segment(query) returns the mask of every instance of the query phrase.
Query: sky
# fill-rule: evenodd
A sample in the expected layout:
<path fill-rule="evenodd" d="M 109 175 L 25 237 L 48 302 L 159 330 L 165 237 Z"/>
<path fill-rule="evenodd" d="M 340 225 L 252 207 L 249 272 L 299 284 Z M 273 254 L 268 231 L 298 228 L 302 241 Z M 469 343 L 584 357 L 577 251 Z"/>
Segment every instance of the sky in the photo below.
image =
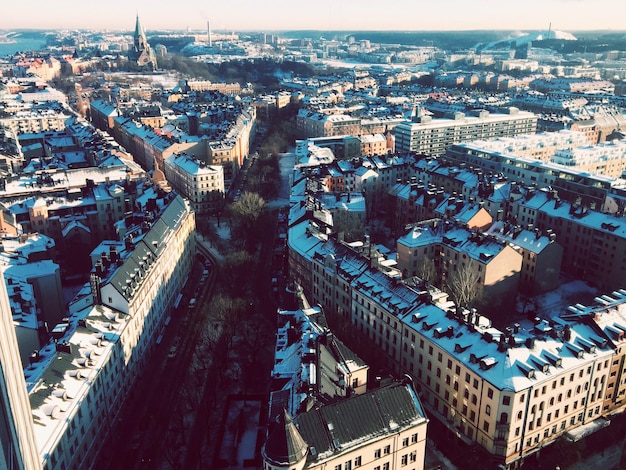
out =
<path fill-rule="evenodd" d="M 178 2 L 159 0 L 101 0 L 80 2 L 76 0 L 28 0 L 28 8 L 20 8 L 18 2 L 9 7 L 5 5 L 0 16 L 0 29 L 104 29 L 129 31 L 134 29 L 135 15 L 139 14 L 142 25 L 147 32 L 158 29 L 178 29 L 205 30 L 208 20 L 214 32 L 225 31 L 335 30 L 494 30 L 543 30 L 552 25 L 552 29 L 566 31 L 597 30 L 626 30 L 624 0 L 526 0 L 522 1 L 490 0 L 222 0 L 186 0 Z"/>

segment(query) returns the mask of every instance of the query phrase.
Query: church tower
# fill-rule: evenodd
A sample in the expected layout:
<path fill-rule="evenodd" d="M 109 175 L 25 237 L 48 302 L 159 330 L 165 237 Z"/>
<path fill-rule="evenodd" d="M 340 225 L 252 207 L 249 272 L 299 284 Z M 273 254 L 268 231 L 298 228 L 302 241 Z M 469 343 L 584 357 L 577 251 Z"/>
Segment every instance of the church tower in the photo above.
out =
<path fill-rule="evenodd" d="M 133 48 L 130 55 L 130 59 L 136 61 L 137 64 L 143 67 L 148 65 L 153 70 L 157 70 L 157 65 L 156 56 L 153 49 L 150 46 L 148 42 L 144 31 L 141 25 L 138 14 L 137 16 L 134 36 Z"/>

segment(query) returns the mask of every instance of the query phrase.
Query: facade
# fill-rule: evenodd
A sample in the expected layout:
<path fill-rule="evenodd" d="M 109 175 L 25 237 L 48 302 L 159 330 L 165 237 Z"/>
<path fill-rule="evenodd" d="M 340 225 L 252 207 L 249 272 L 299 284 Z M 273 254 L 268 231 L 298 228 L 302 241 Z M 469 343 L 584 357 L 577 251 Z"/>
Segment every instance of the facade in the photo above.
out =
<path fill-rule="evenodd" d="M 329 321 L 348 319 L 359 340 L 366 341 L 396 374 L 406 373 L 411 376 L 430 416 L 439 420 L 466 443 L 479 445 L 486 453 L 485 468 L 516 468 L 525 459 L 561 437 L 575 441 L 581 434 L 608 425 L 607 415 L 624 409 L 624 391 L 620 383 L 623 330 L 619 319 L 626 309 L 626 292 L 620 290 L 597 298 L 595 307 L 574 306 L 560 316 L 523 322 L 501 330 L 493 327 L 491 321 L 477 311 L 459 308 L 431 289 L 418 291 L 405 282 L 398 282 L 364 262 L 360 265 L 353 263 L 353 258 L 322 241 L 317 245 L 295 234 L 289 246 L 311 260 L 308 265 L 315 279 L 310 300 L 321 303 L 336 296 L 329 286 L 345 290 L 346 304 L 342 310 L 333 309 L 331 301 L 326 301 Z M 326 269 L 313 252 L 325 252 L 329 267 L 338 266 L 342 269 Z"/>
<path fill-rule="evenodd" d="M 349 135 L 361 135 L 360 118 L 352 117 L 348 115 L 340 114 L 326 114 L 304 109 L 300 109 L 296 118 L 296 130 L 300 138 L 305 139 L 320 137 L 327 137 Z"/>
<path fill-rule="evenodd" d="M 117 419 L 124 401 L 153 349 L 157 335 L 186 280 L 193 262 L 195 221 L 193 213 L 181 197 L 172 194 L 161 200 L 146 197 L 140 201 L 142 218 L 150 218 L 150 224 L 125 225 L 124 242 L 103 242 L 92 254 L 93 267 L 90 285 L 79 294 L 70 305 L 70 320 L 57 325 L 52 333 L 55 340 L 44 347 L 25 370 L 40 464 L 47 469 L 76 469 L 92 467 L 97 458 L 105 458 L 112 425 Z"/>
<path fill-rule="evenodd" d="M 393 132 L 395 136 L 395 147 L 398 152 L 414 152 L 429 155 L 440 155 L 446 152 L 447 147 L 455 143 L 478 139 L 483 139 L 504 136 L 508 137 L 523 134 L 533 134 L 536 130 L 537 118 L 534 114 L 511 108 L 509 114 L 491 114 L 482 110 L 477 117 L 466 116 L 462 113 L 455 113 L 454 119 L 433 119 L 428 116 L 419 117 L 420 122 L 405 122 L 394 127 Z"/>
<path fill-rule="evenodd" d="M 426 448 L 427 421 L 419 400 L 410 383 L 395 383 L 390 385 L 300 414 L 294 420 L 286 411 L 270 429 L 268 439 L 262 450 L 264 470 L 309 470 L 362 468 L 367 469 L 379 469 L 406 468 L 412 470 L 423 470 Z"/>
<path fill-rule="evenodd" d="M 562 149 L 557 151 L 551 158 L 551 162 L 561 165 L 570 167 L 574 167 L 583 172 L 605 176 L 611 178 L 620 178 L 626 171 L 626 140 L 613 140 L 613 141 L 601 143 L 594 146 L 578 147 L 570 149 Z"/>
<path fill-rule="evenodd" d="M 424 467 L 427 420 L 410 380 L 395 383 L 371 390 L 367 380 L 369 367 L 337 338 L 326 325 L 326 319 L 320 306 L 292 311 L 278 311 L 281 324 L 278 330 L 270 396 L 268 437 L 262 450 L 264 470 L 322 469 L 329 468 L 396 468 L 403 467 L 420 470 Z"/>
<path fill-rule="evenodd" d="M 361 144 L 361 156 L 365 156 L 384 155 L 389 151 L 387 138 L 381 134 L 364 134 L 359 137 Z"/>
<path fill-rule="evenodd" d="M 626 263 L 626 220 L 622 217 L 618 217 L 591 210 L 587 207 L 559 200 L 558 196 L 550 199 L 537 211 L 537 218 L 536 227 L 543 231 L 550 229 L 555 232 L 563 249 L 563 270 L 587 280 L 604 291 L 609 291 L 622 288 Z"/>
<path fill-rule="evenodd" d="M 493 139 L 481 141 L 472 141 L 467 144 L 487 149 L 497 151 L 508 154 L 530 158 L 543 161 L 550 161 L 550 158 L 558 151 L 564 149 L 570 149 L 589 145 L 595 141 L 582 131 L 566 130 L 562 130 L 557 132 L 542 132 L 535 134 L 526 134 L 513 137 L 501 137 Z"/>
<path fill-rule="evenodd" d="M 33 133 L 64 130 L 66 121 L 70 118 L 70 114 L 64 110 L 46 109 L 39 107 L 6 116 L 0 118 L 0 126 L 10 130 L 18 135 L 26 133 Z"/>
<path fill-rule="evenodd" d="M 476 300 L 489 307 L 492 312 L 515 299 L 518 291 L 523 258 L 521 253 L 510 245 L 492 236 L 469 230 L 449 221 L 436 221 L 432 223 L 414 227 L 397 241 L 398 267 L 405 277 L 425 277 L 421 270 L 425 264 L 434 264 L 434 279 L 428 280 L 437 286 L 457 286 L 457 298 L 460 294 L 458 290 L 464 291 L 469 282 L 472 287 Z"/>
<path fill-rule="evenodd" d="M 563 256 L 563 248 L 556 240 L 556 234 L 550 230 L 543 234 L 538 228 L 533 231 L 508 224 L 496 223 L 487 232 L 516 248 L 522 255 L 522 263 L 520 277 L 520 292 L 530 295 L 538 295 L 556 289 L 559 285 L 559 277 Z"/>
<path fill-rule="evenodd" d="M 5 284 L 4 275 L 0 283 L 0 345 L 0 409 L 0 467 L 9 469 L 28 470 L 42 468 L 35 441 L 33 418 L 28 398 L 22 365 L 20 358 L 13 321 Z"/>
<path fill-rule="evenodd" d="M 221 210 L 224 202 L 224 171 L 222 166 L 211 166 L 184 154 L 175 154 L 165 160 L 164 173 L 171 186 L 180 194 L 188 199 L 194 211 L 198 214 L 210 214 Z"/>
<path fill-rule="evenodd" d="M 611 188 L 620 184 L 617 178 L 601 174 L 590 174 L 583 170 L 575 167 L 561 165 L 550 162 L 542 162 L 527 158 L 485 149 L 469 144 L 457 144 L 450 146 L 443 159 L 459 164 L 464 163 L 487 172 L 500 173 L 518 183 L 528 185 L 536 185 L 541 188 L 551 186 L 559 191 L 560 196 L 564 199 L 574 201 L 580 196 L 585 204 L 594 204 L 598 207 L 603 207 Z M 607 165 L 603 158 L 599 158 L 593 165 L 597 167 Z"/>

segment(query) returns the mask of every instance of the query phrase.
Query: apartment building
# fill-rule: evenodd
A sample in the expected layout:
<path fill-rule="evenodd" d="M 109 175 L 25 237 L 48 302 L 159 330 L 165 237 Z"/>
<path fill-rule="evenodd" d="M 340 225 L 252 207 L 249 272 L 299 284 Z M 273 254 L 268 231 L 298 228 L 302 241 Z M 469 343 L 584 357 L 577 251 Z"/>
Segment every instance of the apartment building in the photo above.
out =
<path fill-rule="evenodd" d="M 531 230 L 505 223 L 497 222 L 490 227 L 487 233 L 511 245 L 522 254 L 522 263 L 520 275 L 520 292 L 529 295 L 536 295 L 551 291 L 559 286 L 559 277 L 563 256 L 563 248 L 556 240 L 556 235 L 550 228 L 544 233 L 537 229 Z"/>
<path fill-rule="evenodd" d="M 443 158 L 454 163 L 470 165 L 485 172 L 500 173 L 505 177 L 511 180 L 528 186 L 535 185 L 541 188 L 551 186 L 559 191 L 560 196 L 564 199 L 574 201 L 580 196 L 585 204 L 594 204 L 598 207 L 604 207 L 607 202 L 607 197 L 613 187 L 620 187 L 620 179 L 599 174 L 590 174 L 580 169 L 565 166 L 549 162 L 541 162 L 524 157 L 520 157 L 495 151 L 488 150 L 468 144 L 455 144 L 450 147 Z M 600 157 L 593 165 L 597 167 L 606 165 Z"/>
<path fill-rule="evenodd" d="M 487 453 L 486 467 L 501 465 L 507 468 L 516 468 L 526 458 L 563 436 L 574 440 L 586 432 L 608 424 L 606 414 L 623 409 L 624 390 L 618 386 L 621 375 L 621 349 L 616 346 L 625 336 L 618 319 L 626 305 L 626 292 L 621 290 L 596 299 L 600 306 L 590 309 L 580 305 L 569 308 L 565 315 L 544 320 L 525 321 L 502 330 L 493 327 L 491 321 L 477 311 L 457 308 L 443 296 L 434 297 L 433 290 L 416 289 L 403 282 L 398 282 L 373 268 L 367 260 L 360 265 L 350 261 L 356 255 L 348 256 L 327 242 L 317 246 L 308 266 L 315 277 L 310 300 L 328 305 L 329 321 L 350 318 L 351 326 L 362 342 L 367 340 L 393 372 L 410 374 L 431 417 L 439 420 L 466 443 L 480 445 Z M 336 297 L 332 285 L 338 290 L 345 290 L 345 301 L 351 300 L 349 310 L 334 310 L 331 299 Z"/>
<path fill-rule="evenodd" d="M 614 351 L 592 326 L 584 323 L 570 323 L 558 318 L 539 322 L 525 330 L 517 326 L 503 332 L 493 328 L 488 320 L 474 312 L 442 309 L 426 303 L 414 306 L 414 310 L 403 317 L 402 365 L 416 380 L 427 410 L 466 442 L 479 444 L 490 456 L 494 466 L 498 464 L 508 468 L 515 468 L 523 458 L 536 452 L 561 436 L 573 436 L 585 426 L 594 427 L 608 425 L 602 410 Z"/>
<path fill-rule="evenodd" d="M 528 112 L 520 111 L 515 108 L 510 108 L 510 114 L 490 114 L 486 111 L 482 111 L 476 116 L 467 116 L 462 113 L 455 113 L 452 119 L 433 119 L 429 116 L 423 116 L 416 118 L 419 122 L 407 122 L 397 125 L 394 129 L 396 152 L 412 152 L 435 156 L 443 154 L 450 145 L 471 140 L 493 138 L 503 136 L 513 136 L 521 134 L 531 134 L 536 131 L 537 121 L 537 116 Z"/>
<path fill-rule="evenodd" d="M 550 162 L 569 167 L 574 167 L 583 172 L 601 175 L 611 178 L 620 178 L 626 171 L 626 140 L 614 140 L 609 142 L 605 142 L 592 146 L 579 147 L 568 149 L 560 149 L 551 157 Z"/>
<path fill-rule="evenodd" d="M 399 382 L 305 412 L 293 418 L 285 411 L 270 429 L 268 438 L 262 450 L 264 470 L 294 470 L 350 469 L 357 468 L 383 470 L 402 468 L 410 470 L 423 470 L 426 448 L 427 419 L 416 394 L 408 382 Z"/>
<path fill-rule="evenodd" d="M 47 469 L 76 469 L 92 467 L 97 459 L 105 459 L 111 428 L 118 418 L 123 403 L 153 349 L 157 335 L 186 280 L 193 262 L 195 221 L 193 213 L 183 199 L 170 193 L 154 205 L 149 194 L 139 200 L 138 216 L 150 218 L 150 224 L 125 225 L 124 241 L 103 243 L 92 253 L 93 267 L 90 284 L 70 303 L 68 319 L 54 327 L 52 334 L 54 340 L 39 351 L 25 371 L 40 465 Z"/>
<path fill-rule="evenodd" d="M 178 193 L 187 198 L 196 214 L 211 214 L 222 209 L 224 202 L 224 170 L 222 166 L 214 166 L 208 165 L 186 154 L 174 154 L 165 160 L 164 173 L 169 183 Z"/>
<path fill-rule="evenodd" d="M 305 149 L 308 148 L 310 144 L 323 148 L 329 148 L 337 159 L 348 159 L 361 156 L 362 152 L 360 139 L 358 137 L 349 135 L 341 135 L 343 136 L 323 137 L 310 138 L 305 140 L 296 140 L 296 151 L 297 153 L 299 148 Z"/>
<path fill-rule="evenodd" d="M 70 118 L 70 113 L 63 109 L 58 109 L 60 105 L 56 102 L 54 106 L 39 105 L 30 107 L 22 112 L 5 116 L 0 119 L 0 126 L 10 130 L 18 135 L 26 133 L 34 133 L 50 131 L 57 131 L 65 129 L 65 121 Z"/>
<path fill-rule="evenodd" d="M 19 233 L 40 233 L 54 239 L 59 257 L 64 260 L 65 269 L 84 269 L 84 259 L 80 260 L 79 252 L 86 256 L 102 239 L 118 239 L 116 223 L 123 219 L 134 209 L 137 198 L 146 192 L 153 195 L 145 185 L 132 180 L 121 182 L 104 183 L 96 185 L 91 182 L 77 193 L 73 193 L 71 197 L 49 196 L 41 196 L 24 199 L 20 198 L 6 203 L 6 210 L 10 218 L 4 222 L 16 228 Z"/>
<path fill-rule="evenodd" d="M 16 334 L 4 277 L 0 277 L 0 342 L 2 346 L 0 350 L 0 434 L 2 438 L 2 444 L 0 448 L 0 467 L 9 469 L 34 470 L 42 468 L 41 462 L 36 444 L 32 414 L 25 383 Z"/>
<path fill-rule="evenodd" d="M 361 148 L 360 155 L 365 156 L 384 155 L 393 149 L 388 146 L 388 140 L 384 135 L 380 134 L 366 134 L 359 137 L 361 144 Z"/>
<path fill-rule="evenodd" d="M 361 135 L 360 118 L 352 117 L 348 115 L 340 114 L 326 114 L 305 109 L 300 109 L 296 118 L 296 132 L 300 138 L 305 139 L 319 137 L 325 137 L 349 135 Z"/>
<path fill-rule="evenodd" d="M 324 313 L 320 305 L 293 311 L 278 310 L 279 326 L 277 331 L 269 406 L 269 422 L 275 421 L 285 410 L 294 418 L 301 412 L 311 408 L 312 402 L 324 403 L 365 393 L 368 387 L 368 376 L 369 366 L 355 354 L 328 328 Z"/>
<path fill-rule="evenodd" d="M 270 393 L 268 437 L 262 450 L 265 470 L 342 468 L 395 468 L 399 465 L 416 470 L 424 467 L 427 420 L 409 379 L 372 390 L 368 382 L 368 365 L 356 355 L 328 328 L 324 312 L 320 306 L 291 311 L 279 310 L 280 327 L 277 334 L 274 365 L 272 372 L 272 389 Z"/>
<path fill-rule="evenodd" d="M 540 132 L 536 134 L 527 134 L 510 137 L 499 137 L 494 139 L 468 142 L 469 145 L 508 154 L 530 158 L 543 161 L 549 161 L 552 156 L 558 151 L 564 149 L 570 149 L 589 145 L 596 142 L 590 139 L 586 133 L 573 130 L 561 130 L 556 132 Z"/>
<path fill-rule="evenodd" d="M 482 231 L 490 227 L 493 221 L 492 215 L 484 208 L 482 203 L 475 203 L 472 201 L 466 201 L 453 195 L 445 199 L 434 209 L 434 213 L 437 218 L 445 219 L 449 219 L 466 228 L 472 230 L 478 230 Z"/>
<path fill-rule="evenodd" d="M 469 284 L 477 300 L 492 312 L 512 303 L 518 293 L 522 266 L 522 254 L 510 245 L 494 237 L 464 228 L 448 220 L 415 226 L 406 234 L 397 240 L 398 269 L 402 272 L 404 277 L 424 276 L 421 270 L 424 265 L 434 264 L 435 272 L 434 279 L 428 279 L 431 283 L 440 286 L 466 285 L 461 290 L 465 292 Z M 455 295 L 460 296 L 458 290 Z"/>
<path fill-rule="evenodd" d="M 592 210 L 584 206 L 562 201 L 557 197 L 552 198 L 540 207 L 537 213 L 536 226 L 543 231 L 551 229 L 555 232 L 564 250 L 563 255 L 563 269 L 589 282 L 605 291 L 609 291 L 622 288 L 626 266 L 626 219 Z"/>

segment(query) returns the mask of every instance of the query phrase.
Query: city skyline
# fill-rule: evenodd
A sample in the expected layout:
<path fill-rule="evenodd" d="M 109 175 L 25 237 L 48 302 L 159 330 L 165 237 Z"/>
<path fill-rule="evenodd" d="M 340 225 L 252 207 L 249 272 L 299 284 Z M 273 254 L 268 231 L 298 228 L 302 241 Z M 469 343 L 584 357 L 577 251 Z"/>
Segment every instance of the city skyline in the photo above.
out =
<path fill-rule="evenodd" d="M 134 17 L 138 13 L 145 31 L 161 29 L 181 29 L 206 30 L 206 22 L 210 21 L 214 32 L 229 31 L 331 30 L 392 30 L 409 31 L 446 30 L 537 30 L 548 29 L 550 24 L 554 30 L 574 31 L 593 30 L 625 30 L 621 15 L 611 15 L 610 11 L 619 12 L 622 6 L 618 0 L 527 0 L 522 10 L 516 5 L 504 5 L 491 0 L 468 2 L 461 0 L 443 0 L 435 4 L 421 0 L 396 0 L 387 8 L 381 8 L 380 3 L 373 0 L 362 0 L 358 2 L 335 2 L 328 0 L 316 3 L 293 2 L 285 0 L 271 0 L 260 4 L 251 0 L 237 0 L 215 4 L 192 0 L 185 2 L 185 11 L 174 14 L 146 0 L 124 2 L 119 0 L 90 4 L 88 9 L 77 8 L 76 3 L 69 0 L 59 0 L 52 2 L 33 0 L 27 9 L 15 9 L 0 19 L 0 29 L 90 29 L 130 31 L 134 29 Z"/>

